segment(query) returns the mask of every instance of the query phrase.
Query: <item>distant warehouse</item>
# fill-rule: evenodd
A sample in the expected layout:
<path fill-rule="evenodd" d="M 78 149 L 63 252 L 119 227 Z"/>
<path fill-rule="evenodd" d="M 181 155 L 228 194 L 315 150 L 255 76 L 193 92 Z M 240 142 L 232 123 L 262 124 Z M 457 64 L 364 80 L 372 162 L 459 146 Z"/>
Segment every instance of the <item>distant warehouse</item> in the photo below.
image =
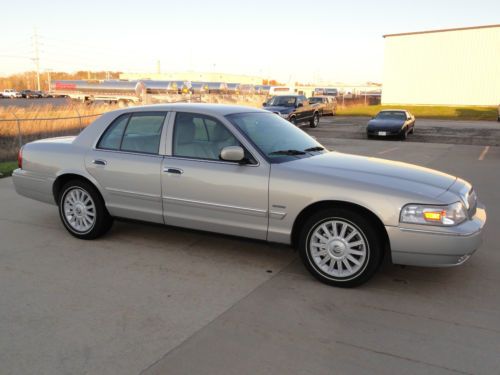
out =
<path fill-rule="evenodd" d="M 385 54 L 382 99 L 382 104 L 448 105 L 500 105 L 500 25 L 485 26 L 384 35 L 385 41 Z"/>

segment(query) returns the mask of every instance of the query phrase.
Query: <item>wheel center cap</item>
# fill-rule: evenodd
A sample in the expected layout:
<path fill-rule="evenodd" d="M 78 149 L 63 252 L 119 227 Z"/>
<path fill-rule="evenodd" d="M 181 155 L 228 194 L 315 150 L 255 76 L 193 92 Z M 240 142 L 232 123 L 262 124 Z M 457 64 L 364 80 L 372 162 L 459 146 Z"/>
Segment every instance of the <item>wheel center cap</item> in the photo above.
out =
<path fill-rule="evenodd" d="M 75 206 L 75 214 L 80 217 L 80 215 L 81 217 L 84 211 L 83 207 L 79 204 Z"/>
<path fill-rule="evenodd" d="M 340 240 L 332 240 L 328 245 L 328 251 L 333 258 L 340 258 L 344 256 L 346 248 L 346 246 L 344 242 Z"/>

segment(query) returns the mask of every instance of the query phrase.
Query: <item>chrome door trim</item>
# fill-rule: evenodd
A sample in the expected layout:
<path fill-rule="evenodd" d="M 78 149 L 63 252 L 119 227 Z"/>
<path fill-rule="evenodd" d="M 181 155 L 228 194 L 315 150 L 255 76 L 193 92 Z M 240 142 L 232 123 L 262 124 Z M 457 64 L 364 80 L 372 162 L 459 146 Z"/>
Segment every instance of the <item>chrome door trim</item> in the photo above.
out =
<path fill-rule="evenodd" d="M 161 197 L 160 195 L 141 193 L 134 191 L 105 187 L 105 190 L 109 192 L 114 195 L 118 195 L 128 197 L 136 198 L 151 201 L 161 201 Z"/>
<path fill-rule="evenodd" d="M 203 201 L 184 199 L 177 198 L 168 196 L 162 196 L 164 201 L 176 204 L 184 205 L 201 208 L 208 209 L 212 209 L 224 211 L 235 212 L 239 214 L 243 214 L 253 216 L 262 217 L 266 217 L 269 211 L 265 210 L 244 207 L 229 205 L 214 203 Z"/>
<path fill-rule="evenodd" d="M 180 160 L 191 161 L 209 163 L 221 164 L 228 165 L 244 167 L 258 167 L 260 166 L 260 162 L 256 159 L 257 160 L 257 164 L 239 164 L 238 162 L 234 162 L 221 160 L 214 160 L 208 159 L 196 158 L 177 156 L 166 156 L 165 159 L 167 164 L 168 164 L 168 160 Z"/>

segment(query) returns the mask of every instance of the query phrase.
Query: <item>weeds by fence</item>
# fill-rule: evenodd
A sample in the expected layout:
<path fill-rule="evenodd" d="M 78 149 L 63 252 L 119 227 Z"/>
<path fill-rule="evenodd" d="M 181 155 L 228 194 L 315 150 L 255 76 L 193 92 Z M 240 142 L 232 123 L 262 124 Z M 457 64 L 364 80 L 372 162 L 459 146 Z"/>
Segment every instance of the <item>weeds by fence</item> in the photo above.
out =
<path fill-rule="evenodd" d="M 14 160 L 20 147 L 24 144 L 38 139 L 51 137 L 71 135 L 76 135 L 104 112 L 109 110 L 108 106 L 99 106 L 72 105 L 65 107 L 51 107 L 53 106 L 24 108 L 10 107 L 0 109 L 0 161 Z"/>

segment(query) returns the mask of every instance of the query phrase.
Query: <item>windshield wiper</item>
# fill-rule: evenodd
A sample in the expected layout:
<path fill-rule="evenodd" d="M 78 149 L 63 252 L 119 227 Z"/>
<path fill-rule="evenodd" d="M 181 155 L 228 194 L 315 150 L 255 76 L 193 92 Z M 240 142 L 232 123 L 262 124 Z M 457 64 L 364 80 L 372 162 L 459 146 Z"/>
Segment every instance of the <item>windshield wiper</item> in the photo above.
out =
<path fill-rule="evenodd" d="M 318 146 L 314 146 L 316 147 L 311 147 L 304 150 L 306 152 L 323 151 L 324 149 L 324 147 Z"/>
<path fill-rule="evenodd" d="M 280 150 L 274 151 L 269 153 L 269 155 L 292 155 L 290 156 L 297 155 L 304 155 L 305 153 L 306 152 L 302 151 L 290 149 L 291 150 Z"/>

